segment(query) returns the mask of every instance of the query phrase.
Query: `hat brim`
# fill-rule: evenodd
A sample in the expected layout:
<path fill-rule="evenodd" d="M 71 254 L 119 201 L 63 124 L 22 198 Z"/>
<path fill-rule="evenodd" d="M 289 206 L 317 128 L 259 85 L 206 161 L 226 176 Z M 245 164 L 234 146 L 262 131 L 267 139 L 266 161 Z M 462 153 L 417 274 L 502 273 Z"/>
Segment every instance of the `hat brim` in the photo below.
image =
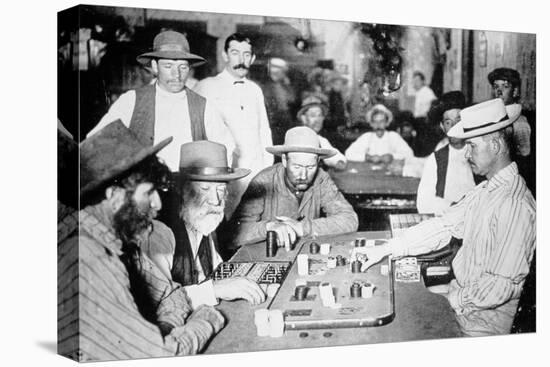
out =
<path fill-rule="evenodd" d="M 297 113 L 297 117 L 299 120 L 304 113 L 309 109 L 316 106 L 321 108 L 323 111 L 324 116 L 326 116 L 328 112 L 328 110 L 327 106 L 322 103 L 312 103 L 305 105 L 302 107 L 300 109 Z"/>
<path fill-rule="evenodd" d="M 225 182 L 237 180 L 247 176 L 251 173 L 251 169 L 237 168 L 232 168 L 233 172 L 225 174 L 197 174 L 185 172 L 185 170 L 180 170 L 180 177 L 187 180 L 200 181 Z"/>
<path fill-rule="evenodd" d="M 125 158 L 109 169 L 101 176 L 80 188 L 80 197 L 96 189 L 105 183 L 118 176 L 135 166 L 147 158 L 155 154 L 169 144 L 173 139 L 173 137 L 169 137 L 157 144 L 143 149 L 133 156 Z"/>
<path fill-rule="evenodd" d="M 464 131 L 464 122 L 460 121 L 450 129 L 446 136 L 461 139 L 467 139 L 485 135 L 494 132 L 498 131 L 507 127 L 511 125 L 518 119 L 521 114 L 521 111 L 517 112 L 512 115 L 509 114 L 509 118 L 506 120 L 492 124 L 487 126 L 472 130 Z"/>
<path fill-rule="evenodd" d="M 272 154 L 279 156 L 286 153 L 296 152 L 309 153 L 316 154 L 323 158 L 328 158 L 333 156 L 337 154 L 336 150 L 319 148 L 310 147 L 296 146 L 276 145 L 278 146 L 267 147 L 266 151 Z"/>
<path fill-rule="evenodd" d="M 198 66 L 206 63 L 206 60 L 200 56 L 194 54 L 181 51 L 154 51 L 141 54 L 136 59 L 140 64 L 144 65 L 148 65 L 151 59 L 160 59 L 183 60 L 187 60 L 190 64 L 190 66 Z"/>

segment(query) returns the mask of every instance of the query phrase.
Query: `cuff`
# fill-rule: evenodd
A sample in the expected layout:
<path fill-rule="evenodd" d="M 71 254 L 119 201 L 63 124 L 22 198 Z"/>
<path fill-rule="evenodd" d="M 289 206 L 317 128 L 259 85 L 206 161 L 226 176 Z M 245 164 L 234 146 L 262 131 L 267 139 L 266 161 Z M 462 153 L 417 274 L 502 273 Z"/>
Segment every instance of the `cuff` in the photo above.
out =
<path fill-rule="evenodd" d="M 456 284 L 456 281 L 450 283 L 449 292 L 447 296 L 449 302 L 451 306 L 455 311 L 458 315 L 460 313 L 462 308 L 460 304 L 460 292 L 461 288 Z"/>
<path fill-rule="evenodd" d="M 185 289 L 189 298 L 190 298 L 192 308 L 195 309 L 202 305 L 214 306 L 218 304 L 218 300 L 215 296 L 214 288 L 212 280 L 208 280 L 200 284 L 187 286 L 186 285 Z"/>
<path fill-rule="evenodd" d="M 392 257 L 401 257 L 406 256 L 409 254 L 408 249 L 404 243 L 404 242 L 399 239 L 401 238 L 395 238 L 390 240 L 389 239 L 388 243 L 390 251 Z"/>

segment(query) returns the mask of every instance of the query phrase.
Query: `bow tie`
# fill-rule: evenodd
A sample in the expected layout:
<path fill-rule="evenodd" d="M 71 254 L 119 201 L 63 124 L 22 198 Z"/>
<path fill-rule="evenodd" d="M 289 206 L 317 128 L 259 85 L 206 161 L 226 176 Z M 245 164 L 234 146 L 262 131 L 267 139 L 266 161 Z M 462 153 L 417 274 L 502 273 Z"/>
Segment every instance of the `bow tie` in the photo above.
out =
<path fill-rule="evenodd" d="M 233 83 L 234 85 L 237 84 L 244 84 L 244 81 L 234 81 Z"/>

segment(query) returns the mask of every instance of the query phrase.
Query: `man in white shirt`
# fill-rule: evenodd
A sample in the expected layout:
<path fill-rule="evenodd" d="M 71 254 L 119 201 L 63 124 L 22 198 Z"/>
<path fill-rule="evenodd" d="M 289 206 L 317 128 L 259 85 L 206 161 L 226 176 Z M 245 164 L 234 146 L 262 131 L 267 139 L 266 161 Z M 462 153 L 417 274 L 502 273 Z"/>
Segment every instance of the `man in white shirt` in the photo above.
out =
<path fill-rule="evenodd" d="M 229 36 L 225 42 L 224 51 L 222 55 L 225 62 L 224 70 L 214 77 L 207 78 L 199 82 L 195 89 L 198 93 L 206 97 L 208 101 L 216 105 L 217 109 L 221 112 L 223 120 L 230 130 L 234 138 L 236 146 L 232 167 L 245 167 L 251 170 L 252 174 L 247 178 L 238 181 L 234 181 L 229 184 L 229 196 L 227 200 L 225 212 L 228 220 L 240 201 L 242 195 L 246 189 L 251 178 L 261 170 L 273 164 L 273 156 L 266 152 L 265 148 L 272 145 L 272 138 L 262 91 L 257 84 L 246 78 L 250 67 L 255 59 L 250 39 L 243 35 L 236 33 Z"/>
<path fill-rule="evenodd" d="M 345 157 L 350 161 L 381 163 L 379 162 L 390 163 L 395 159 L 400 160 L 414 157 L 414 154 L 412 150 L 399 134 L 394 131 L 387 131 L 386 129 L 393 120 L 393 115 L 389 109 L 382 105 L 378 104 L 368 111 L 366 119 L 374 130 L 362 135 L 354 142 L 349 146 L 345 153 Z"/>
<path fill-rule="evenodd" d="M 224 216 L 224 209 L 227 192 L 226 182 L 240 179 L 251 173 L 248 169 L 228 167 L 225 146 L 209 141 L 198 141 L 181 145 L 180 173 L 181 203 L 179 214 L 170 225 L 174 234 L 165 227 L 155 226 L 148 246 L 144 250 L 167 277 L 183 285 L 191 300 L 194 309 L 202 304 L 215 305 L 218 299 L 228 300 L 245 299 L 254 304 L 262 303 L 265 299 L 265 295 L 258 284 L 244 277 L 239 277 L 213 281 L 211 278 L 215 269 L 222 261 L 220 255 L 215 231 Z"/>
<path fill-rule="evenodd" d="M 153 51 L 138 55 L 137 60 L 144 65 L 150 65 L 156 76 L 156 82 L 138 89 L 129 91 L 121 95 L 98 124 L 88 135 L 89 137 L 113 121 L 119 119 L 128 127 L 147 145 L 154 145 L 169 136 L 173 136 L 173 143 L 158 155 L 174 173 L 178 171 L 179 147 L 186 142 L 206 139 L 224 144 L 228 150 L 230 159 L 234 148 L 234 142 L 232 136 L 220 115 L 205 98 L 185 87 L 190 68 L 206 62 L 203 58 L 190 52 L 188 42 L 184 35 L 173 31 L 164 31 L 156 36 L 153 43 Z"/>
<path fill-rule="evenodd" d="M 431 88 L 425 85 L 425 78 L 424 74 L 419 71 L 415 71 L 413 74 L 413 87 L 416 92 L 415 97 L 414 111 L 413 113 L 415 118 L 425 118 L 431 106 L 432 101 L 436 100 L 437 98 Z"/>
<path fill-rule="evenodd" d="M 450 207 L 453 202 L 457 202 L 469 191 L 475 187 L 474 176 L 470 166 L 465 156 L 466 148 L 464 140 L 446 136 L 444 140 L 439 143 L 439 147 L 427 157 L 417 193 L 417 208 L 419 213 L 433 213 L 439 216 Z M 445 134 L 460 121 L 460 110 L 465 106 L 465 98 L 461 91 L 452 91 L 444 94 L 429 112 L 430 120 L 440 121 L 439 125 Z"/>
<path fill-rule="evenodd" d="M 347 159 L 342 153 L 332 146 L 329 140 L 320 135 L 319 135 L 323 128 L 323 123 L 329 108 L 321 101 L 321 99 L 315 96 L 309 96 L 303 99 L 301 108 L 296 115 L 301 124 L 310 128 L 318 134 L 320 147 L 324 149 L 332 149 L 337 153 L 333 156 L 323 159 L 323 161 L 327 166 L 339 169 L 344 169 L 347 164 Z"/>

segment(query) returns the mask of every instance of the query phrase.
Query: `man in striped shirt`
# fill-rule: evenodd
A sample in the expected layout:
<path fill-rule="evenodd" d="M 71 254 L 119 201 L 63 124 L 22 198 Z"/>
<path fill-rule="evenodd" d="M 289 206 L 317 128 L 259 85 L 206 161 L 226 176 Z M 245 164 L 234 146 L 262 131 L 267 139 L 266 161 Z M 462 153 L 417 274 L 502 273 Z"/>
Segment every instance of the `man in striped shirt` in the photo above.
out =
<path fill-rule="evenodd" d="M 524 179 L 519 175 L 516 163 L 511 160 L 510 154 L 513 147 L 513 130 L 511 126 L 519 115 L 508 115 L 501 99 L 495 99 L 461 110 L 461 121 L 449 131 L 448 136 L 465 139 L 468 147 L 466 157 L 474 173 L 485 176 L 485 180 L 468 193 L 442 216 L 424 222 L 407 230 L 399 237 L 391 240 L 386 244 L 365 250 L 369 259 L 363 266 L 367 268 L 389 254 L 395 257 L 414 255 L 430 252 L 446 246 L 452 237 L 463 239 L 463 244 L 453 261 L 452 266 L 456 278 L 449 285 L 447 297 L 456 314 L 457 320 L 464 334 L 471 336 L 505 334 L 510 332 L 525 278 L 528 273 L 536 242 L 536 204 L 531 192 L 527 189 Z"/>
<path fill-rule="evenodd" d="M 169 175 L 169 169 L 154 155 L 170 142 L 171 137 L 154 146 L 144 146 L 130 130 L 117 120 L 80 144 L 80 165 L 81 203 L 86 203 L 78 216 L 79 231 L 59 231 L 66 234 L 58 245 L 58 353 L 80 361 L 109 360 L 193 354 L 199 352 L 213 335 L 223 327 L 224 317 L 211 306 L 202 306 L 192 310 L 185 291 L 167 279 L 157 267 L 140 249 L 148 239 L 152 226 L 164 226 L 153 219 L 162 207 L 157 189 Z"/>

